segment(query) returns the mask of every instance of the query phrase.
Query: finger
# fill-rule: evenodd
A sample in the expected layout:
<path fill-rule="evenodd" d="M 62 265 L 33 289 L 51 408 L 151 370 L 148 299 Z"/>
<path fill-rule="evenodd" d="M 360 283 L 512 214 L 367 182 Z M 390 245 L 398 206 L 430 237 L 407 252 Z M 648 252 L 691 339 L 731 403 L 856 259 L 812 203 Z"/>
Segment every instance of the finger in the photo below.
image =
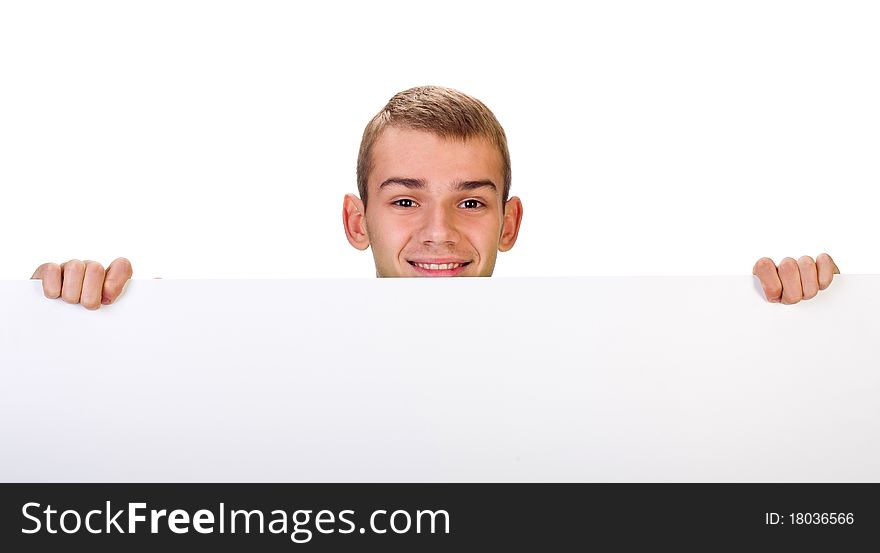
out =
<path fill-rule="evenodd" d="M 758 260 L 753 269 L 753 274 L 757 276 L 760 281 L 767 300 L 774 303 L 779 302 L 783 289 L 777 271 L 776 264 L 770 259 L 765 257 Z"/>
<path fill-rule="evenodd" d="M 818 271 L 819 290 L 824 290 L 831 284 L 834 274 L 839 274 L 839 270 L 831 257 L 827 253 L 823 253 L 817 256 L 816 262 Z"/>
<path fill-rule="evenodd" d="M 132 266 L 128 259 L 124 258 L 118 258 L 112 262 L 108 268 L 104 279 L 103 292 L 101 303 L 106 305 L 114 302 L 122 292 L 126 283 L 131 277 L 133 273 Z"/>
<path fill-rule="evenodd" d="M 812 258 L 808 256 L 803 256 L 797 260 L 800 275 L 803 294 L 803 299 L 808 300 L 816 296 L 819 290 L 819 286 L 817 268 L 816 264 Z"/>
<path fill-rule="evenodd" d="M 61 268 L 58 264 L 52 263 L 46 263 L 38 267 L 31 278 L 34 279 L 40 279 L 42 282 L 42 286 L 45 297 L 52 299 L 58 298 L 61 292 L 62 276 Z"/>
<path fill-rule="evenodd" d="M 798 264 L 793 258 L 787 257 L 780 262 L 778 269 L 779 276 L 783 287 L 781 299 L 781 302 L 788 305 L 798 303 L 803 297 L 803 292 Z"/>
<path fill-rule="evenodd" d="M 85 265 L 83 261 L 77 260 L 70 260 L 62 265 L 62 283 L 61 298 L 68 303 L 75 304 L 79 302 L 80 298 L 85 270 Z"/>
<path fill-rule="evenodd" d="M 99 308 L 101 304 L 101 297 L 105 273 L 103 266 L 99 263 L 94 261 L 85 261 L 85 268 L 81 294 L 80 299 L 80 304 L 86 308 L 93 310 Z"/>

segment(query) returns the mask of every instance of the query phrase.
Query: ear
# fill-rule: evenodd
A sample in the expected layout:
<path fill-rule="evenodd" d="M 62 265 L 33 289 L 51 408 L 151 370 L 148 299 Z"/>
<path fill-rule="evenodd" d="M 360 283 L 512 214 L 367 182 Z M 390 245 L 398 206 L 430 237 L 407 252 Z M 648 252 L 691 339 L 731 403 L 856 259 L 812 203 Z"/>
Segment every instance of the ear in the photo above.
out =
<path fill-rule="evenodd" d="M 346 194 L 343 205 L 343 223 L 347 239 L 352 246 L 360 250 L 364 250 L 369 247 L 370 242 L 366 227 L 365 209 L 362 200 L 353 194 Z"/>
<path fill-rule="evenodd" d="M 516 241 L 520 227 L 523 214 L 523 209 L 521 200 L 517 197 L 511 197 L 505 205 L 501 234 L 498 247 L 499 251 L 504 252 L 510 250 L 514 245 Z"/>

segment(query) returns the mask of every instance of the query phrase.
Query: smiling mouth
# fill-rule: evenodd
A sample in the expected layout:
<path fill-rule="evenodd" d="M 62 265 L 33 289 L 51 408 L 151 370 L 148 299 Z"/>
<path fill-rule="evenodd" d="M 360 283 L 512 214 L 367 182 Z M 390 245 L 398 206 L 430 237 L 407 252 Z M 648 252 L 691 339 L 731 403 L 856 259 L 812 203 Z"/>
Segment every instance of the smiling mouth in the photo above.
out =
<path fill-rule="evenodd" d="M 415 268 L 418 273 L 427 276 L 455 276 L 464 270 L 471 262 L 428 263 L 412 261 L 407 262 Z"/>

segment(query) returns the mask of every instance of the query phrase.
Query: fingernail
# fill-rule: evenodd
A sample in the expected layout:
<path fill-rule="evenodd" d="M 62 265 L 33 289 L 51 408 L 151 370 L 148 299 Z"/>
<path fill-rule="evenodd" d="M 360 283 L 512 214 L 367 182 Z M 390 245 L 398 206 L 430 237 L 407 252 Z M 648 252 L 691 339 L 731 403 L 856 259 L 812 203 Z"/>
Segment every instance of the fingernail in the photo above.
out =
<path fill-rule="evenodd" d="M 779 303 L 780 301 L 780 299 L 770 299 L 769 301 L 772 303 Z"/>
<path fill-rule="evenodd" d="M 110 300 L 108 298 L 104 297 L 103 296 L 101 302 L 103 305 L 107 305 L 110 304 Z"/>

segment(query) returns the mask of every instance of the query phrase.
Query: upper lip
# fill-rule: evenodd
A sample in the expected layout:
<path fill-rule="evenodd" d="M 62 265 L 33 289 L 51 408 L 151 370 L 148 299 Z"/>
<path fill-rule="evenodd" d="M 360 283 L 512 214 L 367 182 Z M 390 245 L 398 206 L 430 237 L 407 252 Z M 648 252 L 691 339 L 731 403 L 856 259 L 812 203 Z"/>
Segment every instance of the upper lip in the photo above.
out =
<path fill-rule="evenodd" d="M 431 264 L 448 264 L 452 263 L 461 264 L 469 263 L 469 260 L 464 260 L 452 258 L 445 258 L 427 259 L 421 258 L 423 259 L 408 259 L 408 262 L 412 263 Z"/>

